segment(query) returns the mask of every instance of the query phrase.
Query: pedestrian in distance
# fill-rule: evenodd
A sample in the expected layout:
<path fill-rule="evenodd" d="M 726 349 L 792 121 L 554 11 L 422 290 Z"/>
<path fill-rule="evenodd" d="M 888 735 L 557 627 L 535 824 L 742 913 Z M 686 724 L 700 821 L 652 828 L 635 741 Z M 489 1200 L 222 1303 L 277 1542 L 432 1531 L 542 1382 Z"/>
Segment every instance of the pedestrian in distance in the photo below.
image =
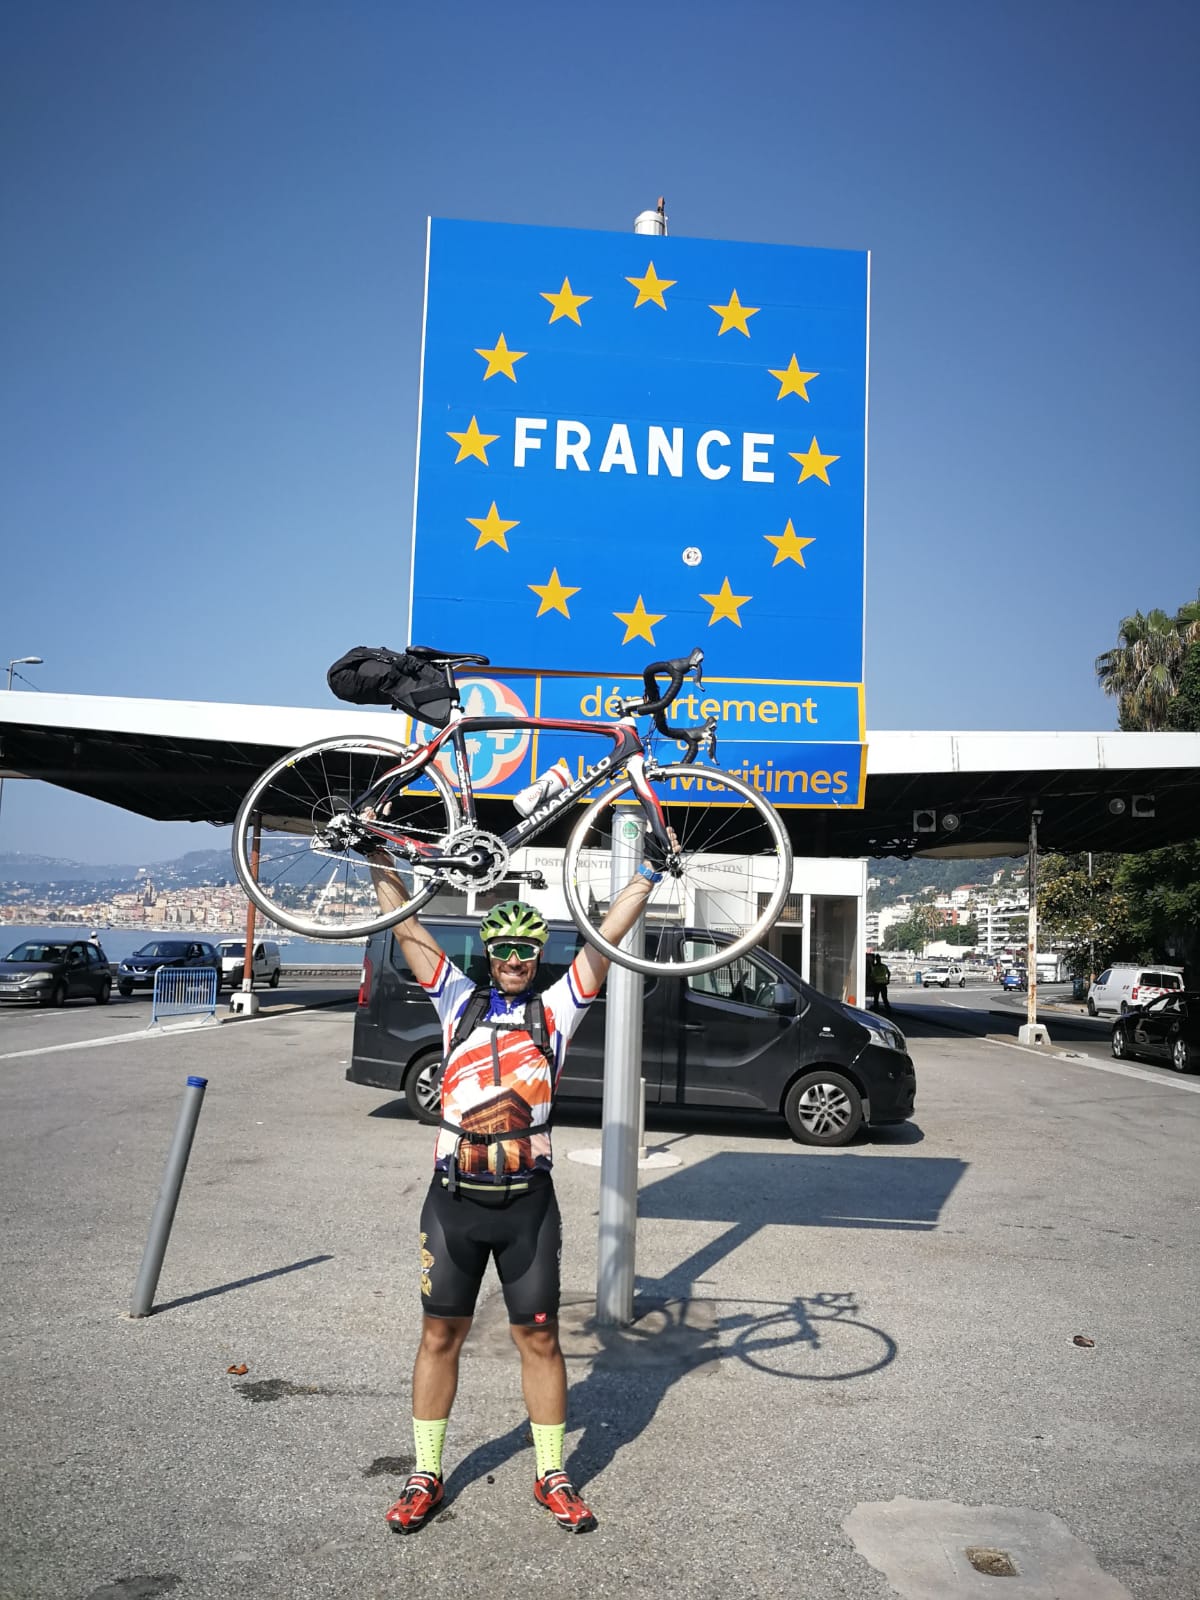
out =
<path fill-rule="evenodd" d="M 393 933 L 408 965 L 436 1009 L 443 1029 L 445 1059 L 440 1081 L 442 1119 L 435 1150 L 434 1171 L 420 1217 L 419 1274 L 423 1319 L 412 1384 L 415 1468 L 385 1519 L 395 1532 L 409 1535 L 427 1524 L 443 1502 L 442 1448 L 458 1382 L 459 1361 L 488 1261 L 495 1258 L 521 1371 L 535 1454 L 534 1498 L 567 1532 L 589 1532 L 598 1522 L 563 1468 L 568 1379 L 558 1331 L 561 1225 L 552 1179 L 551 1112 L 568 1042 L 606 978 L 609 960 L 585 943 L 566 974 L 539 994 L 535 986 L 549 927 L 539 910 L 525 902 L 509 901 L 485 913 L 479 930 L 489 959 L 489 983 L 478 986 L 452 962 L 415 914 L 395 924 Z M 615 944 L 635 925 L 660 874 L 645 860 L 613 901 L 599 931 Z M 407 895 L 386 848 L 367 853 L 380 906 L 385 912 L 399 910 Z"/>
<path fill-rule="evenodd" d="M 877 1012 L 882 1010 L 891 1016 L 891 1009 L 888 991 L 891 976 L 890 969 L 879 953 L 873 953 L 868 956 L 867 967 L 868 983 L 871 995 L 871 1009 Z"/>

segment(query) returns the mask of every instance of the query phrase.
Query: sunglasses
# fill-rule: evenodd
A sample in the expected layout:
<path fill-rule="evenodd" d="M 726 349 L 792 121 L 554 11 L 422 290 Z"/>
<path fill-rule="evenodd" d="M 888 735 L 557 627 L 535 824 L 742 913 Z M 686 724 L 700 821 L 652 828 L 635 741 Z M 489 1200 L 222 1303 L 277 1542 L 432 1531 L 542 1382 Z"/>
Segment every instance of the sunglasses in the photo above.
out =
<path fill-rule="evenodd" d="M 540 955 L 540 946 L 533 941 L 511 940 L 501 940 L 490 943 L 487 947 L 489 957 L 502 961 L 506 961 L 513 957 L 522 962 L 535 960 Z"/>

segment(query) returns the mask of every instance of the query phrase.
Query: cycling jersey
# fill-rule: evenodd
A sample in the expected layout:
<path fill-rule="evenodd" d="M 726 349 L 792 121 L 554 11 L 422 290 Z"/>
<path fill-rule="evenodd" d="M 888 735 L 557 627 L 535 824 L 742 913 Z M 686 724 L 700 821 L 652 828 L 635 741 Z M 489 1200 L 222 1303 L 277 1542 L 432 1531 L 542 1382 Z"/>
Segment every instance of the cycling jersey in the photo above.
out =
<path fill-rule="evenodd" d="M 508 997 L 493 987 L 488 1011 L 467 1037 L 451 1048 L 456 1026 L 477 986 L 443 953 L 431 982 L 421 985 L 439 1013 L 447 1059 L 440 1080 L 443 1119 L 453 1126 L 441 1129 L 435 1152 L 435 1170 L 447 1174 L 455 1161 L 462 1182 L 485 1185 L 519 1182 L 553 1165 L 548 1125 L 552 1100 L 563 1065 L 567 1044 L 597 992 L 584 988 L 578 957 L 566 974 L 542 993 L 551 1065 L 524 1027 L 527 995 Z M 474 1143 L 453 1130 L 482 1135 L 510 1134 L 504 1141 Z"/>

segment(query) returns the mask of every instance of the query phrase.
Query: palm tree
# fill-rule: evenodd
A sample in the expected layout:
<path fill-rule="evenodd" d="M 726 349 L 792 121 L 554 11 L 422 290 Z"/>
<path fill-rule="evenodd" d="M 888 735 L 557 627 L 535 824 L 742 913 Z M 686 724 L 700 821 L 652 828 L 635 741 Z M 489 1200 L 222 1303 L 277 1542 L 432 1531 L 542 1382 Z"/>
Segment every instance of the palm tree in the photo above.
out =
<path fill-rule="evenodd" d="M 1102 691 L 1117 698 L 1119 728 L 1125 731 L 1155 731 L 1165 727 L 1169 707 L 1179 690 L 1181 673 L 1191 645 L 1200 641 L 1200 591 L 1196 601 L 1185 602 L 1173 617 L 1157 607 L 1144 615 L 1139 611 L 1121 621 L 1118 631 L 1119 645 L 1099 655 L 1094 666 Z"/>

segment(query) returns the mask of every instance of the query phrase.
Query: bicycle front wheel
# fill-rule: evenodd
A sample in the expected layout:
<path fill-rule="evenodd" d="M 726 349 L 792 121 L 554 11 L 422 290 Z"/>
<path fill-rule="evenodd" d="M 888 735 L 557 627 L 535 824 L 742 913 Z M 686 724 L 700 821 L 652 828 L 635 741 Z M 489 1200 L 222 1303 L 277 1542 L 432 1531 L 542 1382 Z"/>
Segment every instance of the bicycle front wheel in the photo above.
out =
<path fill-rule="evenodd" d="M 388 831 L 431 844 L 440 843 L 458 822 L 458 805 L 448 781 L 435 766 L 413 767 L 407 779 L 403 767 L 409 752 L 397 744 L 361 737 L 326 739 L 287 754 L 266 771 L 243 799 L 233 830 L 233 864 L 244 891 L 259 909 L 286 930 L 314 939 L 361 939 L 402 919 L 395 912 L 383 913 L 378 906 L 369 863 L 355 851 L 332 847 L 324 833 L 332 819 L 360 807 L 389 773 L 397 772 L 389 783 Z M 409 897 L 403 915 L 417 911 L 443 886 L 439 874 L 398 860 L 396 868 Z M 254 824 L 261 824 L 258 871 L 251 870 Z"/>
<path fill-rule="evenodd" d="M 759 944 L 781 914 L 791 888 L 792 856 L 790 842 L 778 812 L 751 786 L 721 769 L 681 764 L 658 768 L 649 778 L 680 845 L 678 875 L 666 874 L 647 897 L 645 955 L 636 956 L 605 939 L 599 930 L 611 898 L 610 869 L 613 826 L 625 815 L 640 816 L 640 808 L 630 780 L 612 789 L 588 807 L 571 834 L 564 861 L 564 891 L 574 921 L 589 942 L 616 963 L 647 975 L 696 975 L 729 964 Z M 670 930 L 683 933 L 681 939 L 665 937 Z"/>

